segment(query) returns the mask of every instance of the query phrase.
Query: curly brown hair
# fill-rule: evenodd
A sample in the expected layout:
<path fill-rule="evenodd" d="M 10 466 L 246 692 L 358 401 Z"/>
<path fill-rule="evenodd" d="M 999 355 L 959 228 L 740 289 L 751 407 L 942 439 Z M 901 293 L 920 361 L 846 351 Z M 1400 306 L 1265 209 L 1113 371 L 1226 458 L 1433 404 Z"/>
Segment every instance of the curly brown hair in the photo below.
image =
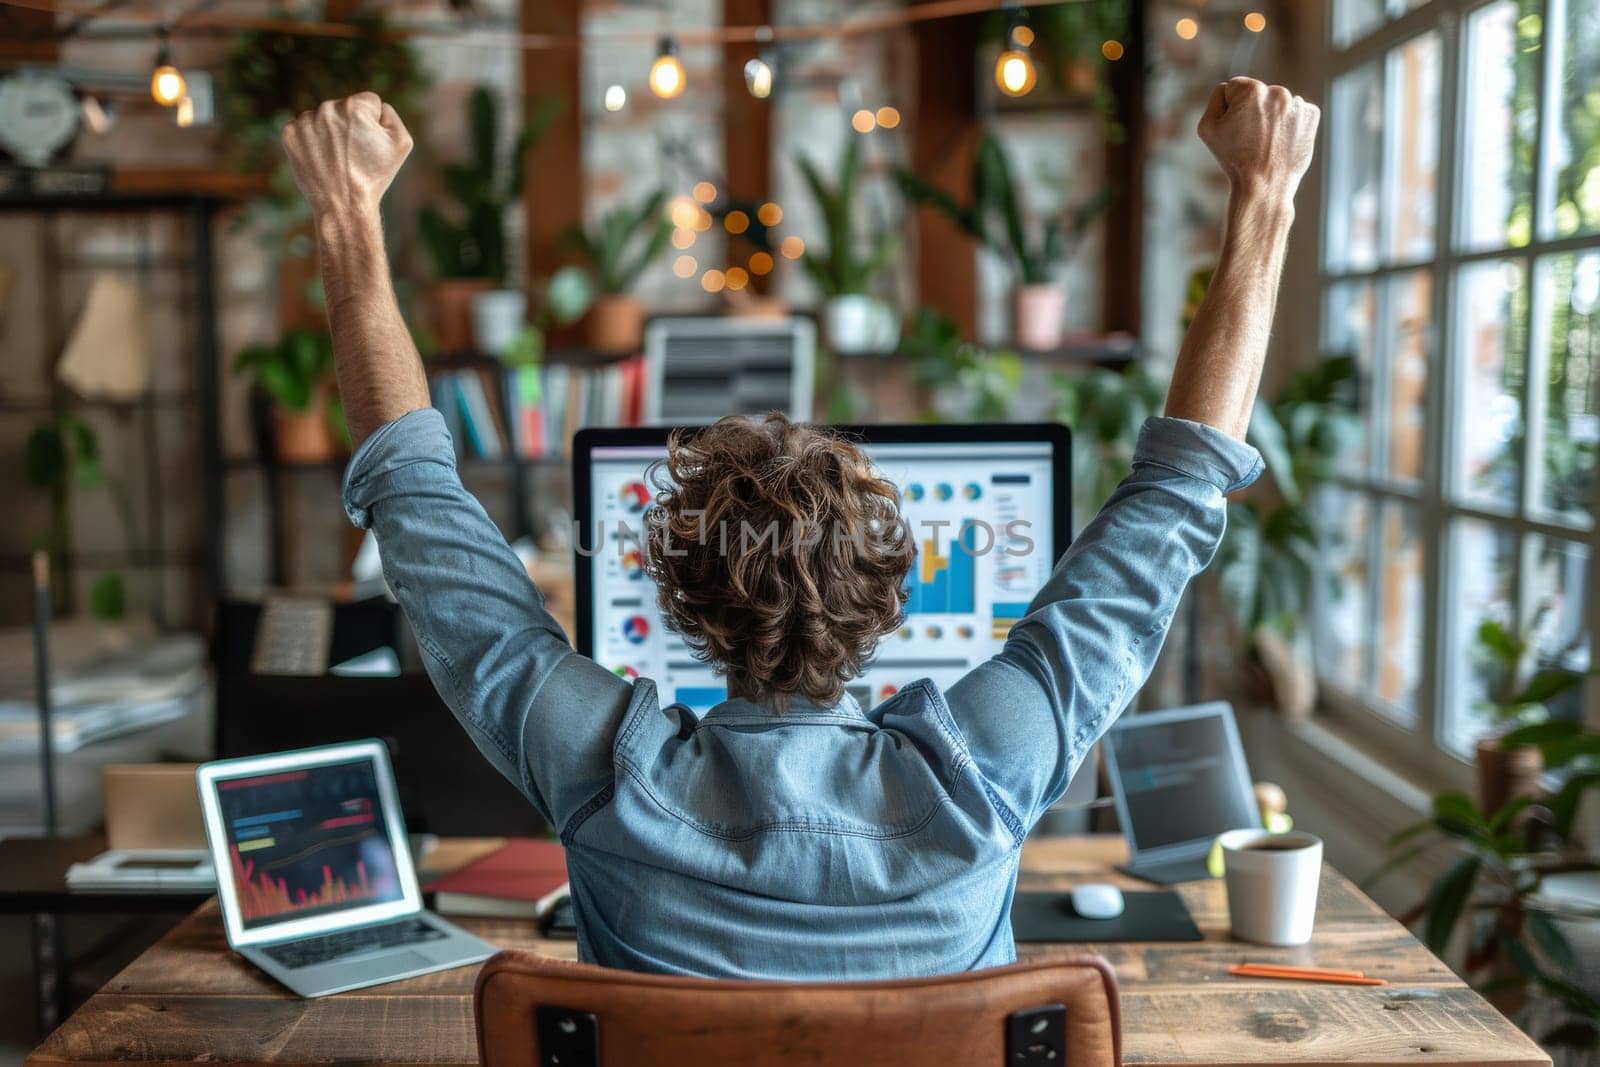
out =
<path fill-rule="evenodd" d="M 830 429 L 795 423 L 774 412 L 761 420 L 729 416 L 710 426 L 672 435 L 667 459 L 650 470 L 656 500 L 646 517 L 644 539 L 649 571 L 657 583 L 661 614 L 697 656 L 727 676 L 732 694 L 767 702 L 780 712 L 794 695 L 828 706 L 842 698 L 845 684 L 858 676 L 880 638 L 900 625 L 906 593 L 902 588 L 916 549 L 902 524 L 896 487 L 877 473 L 857 445 Z"/>

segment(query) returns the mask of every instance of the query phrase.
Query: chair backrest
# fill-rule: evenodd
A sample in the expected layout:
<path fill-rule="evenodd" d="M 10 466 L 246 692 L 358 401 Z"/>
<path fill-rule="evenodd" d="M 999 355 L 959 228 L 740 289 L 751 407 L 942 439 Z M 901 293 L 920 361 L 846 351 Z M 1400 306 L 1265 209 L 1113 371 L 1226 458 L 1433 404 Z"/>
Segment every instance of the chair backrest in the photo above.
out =
<path fill-rule="evenodd" d="M 486 963 L 477 982 L 476 1013 L 481 1067 L 648 1067 L 690 1064 L 738 1064 L 756 1067 L 803 1064 L 813 1067 L 979 1067 L 987 1064 L 1023 1067 L 1118 1067 L 1122 1053 L 1116 977 L 1101 956 L 1054 959 L 951 975 L 876 982 L 798 983 L 717 980 L 636 974 L 506 950 Z"/>

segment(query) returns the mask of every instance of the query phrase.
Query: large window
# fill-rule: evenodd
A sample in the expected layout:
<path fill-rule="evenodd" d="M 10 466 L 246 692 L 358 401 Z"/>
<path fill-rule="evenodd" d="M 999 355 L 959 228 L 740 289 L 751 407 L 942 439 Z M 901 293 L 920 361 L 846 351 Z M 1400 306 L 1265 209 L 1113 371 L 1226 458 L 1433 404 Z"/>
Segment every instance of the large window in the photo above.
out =
<path fill-rule="evenodd" d="M 1322 351 L 1355 357 L 1365 438 L 1341 459 L 1335 483 L 1319 495 L 1331 587 L 1317 614 L 1317 664 L 1332 705 L 1418 763 L 1448 772 L 1486 729 L 1480 709 L 1487 671 L 1476 633 L 1486 619 L 1532 634 L 1540 664 L 1584 671 L 1594 662 L 1600 590 L 1597 578 L 1600 433 L 1600 0 L 1333 0 L 1329 33 L 1332 59 L 1323 150 Z M 1551 709 L 1557 715 L 1584 716 L 1582 693 Z"/>

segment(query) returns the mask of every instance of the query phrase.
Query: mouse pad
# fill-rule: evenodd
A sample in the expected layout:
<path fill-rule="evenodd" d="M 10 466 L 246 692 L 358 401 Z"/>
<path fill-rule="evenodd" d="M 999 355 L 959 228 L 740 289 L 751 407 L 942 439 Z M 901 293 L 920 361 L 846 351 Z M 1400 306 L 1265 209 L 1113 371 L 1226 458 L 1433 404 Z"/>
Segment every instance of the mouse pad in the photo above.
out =
<path fill-rule="evenodd" d="M 1124 911 L 1114 919 L 1086 919 L 1076 915 L 1067 892 L 1019 892 L 1015 894 L 1011 915 L 1015 942 L 1114 942 L 1137 941 L 1167 942 L 1200 941 L 1203 937 L 1178 893 L 1170 891 L 1124 892 Z"/>

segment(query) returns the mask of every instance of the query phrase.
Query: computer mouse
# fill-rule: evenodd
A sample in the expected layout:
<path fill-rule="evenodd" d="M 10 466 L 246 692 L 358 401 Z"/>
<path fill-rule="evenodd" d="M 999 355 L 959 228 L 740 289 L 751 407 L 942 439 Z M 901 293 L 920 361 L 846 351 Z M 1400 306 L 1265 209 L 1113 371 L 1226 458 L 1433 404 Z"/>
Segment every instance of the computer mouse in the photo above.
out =
<path fill-rule="evenodd" d="M 1070 892 L 1070 901 L 1075 912 L 1082 918 L 1094 920 L 1108 920 L 1118 917 L 1124 911 L 1124 897 L 1116 886 L 1100 883 L 1075 885 Z"/>

